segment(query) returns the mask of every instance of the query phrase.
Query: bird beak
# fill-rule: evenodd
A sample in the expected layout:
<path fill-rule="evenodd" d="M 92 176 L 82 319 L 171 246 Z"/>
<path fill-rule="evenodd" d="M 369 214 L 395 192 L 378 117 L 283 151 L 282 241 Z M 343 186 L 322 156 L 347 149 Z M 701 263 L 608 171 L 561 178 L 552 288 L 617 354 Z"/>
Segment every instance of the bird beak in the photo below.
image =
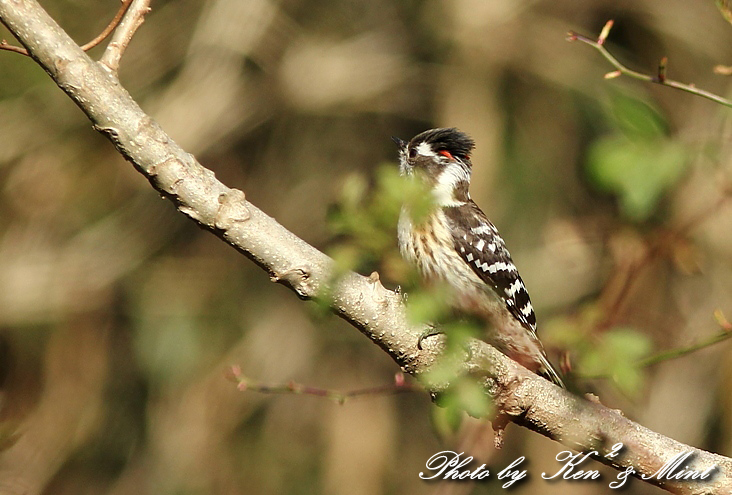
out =
<path fill-rule="evenodd" d="M 399 148 L 400 150 L 404 149 L 407 145 L 408 143 L 405 141 L 397 137 L 393 136 L 391 138 Z"/>

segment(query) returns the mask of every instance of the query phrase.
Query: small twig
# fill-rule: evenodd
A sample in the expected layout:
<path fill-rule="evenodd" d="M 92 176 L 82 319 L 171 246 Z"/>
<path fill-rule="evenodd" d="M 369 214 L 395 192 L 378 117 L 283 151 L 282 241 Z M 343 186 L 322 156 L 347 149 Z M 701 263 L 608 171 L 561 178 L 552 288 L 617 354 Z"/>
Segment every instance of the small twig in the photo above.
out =
<path fill-rule="evenodd" d="M 131 4 L 127 13 L 121 21 L 104 53 L 99 62 L 111 71 L 116 74 L 118 70 L 120 61 L 123 54 L 130 42 L 136 31 L 143 24 L 145 15 L 150 12 L 150 0 L 131 0 Z"/>
<path fill-rule="evenodd" d="M 232 366 L 227 372 L 228 377 L 237 384 L 237 388 L 241 391 L 251 391 L 269 394 L 289 394 L 308 395 L 326 398 L 343 405 L 349 399 L 367 396 L 381 396 L 409 392 L 425 392 L 422 388 L 406 382 L 403 373 L 396 374 L 394 384 L 354 390 L 346 392 L 318 388 L 300 384 L 292 381 L 285 384 L 273 385 L 268 385 L 253 381 L 244 375 L 238 366 Z"/>
<path fill-rule="evenodd" d="M 662 351 L 647 357 L 637 362 L 636 366 L 640 368 L 648 367 L 666 361 L 684 356 L 728 339 L 732 337 L 732 333 L 726 330 L 723 331 L 704 340 L 697 342 L 686 347 Z"/>
<path fill-rule="evenodd" d="M 114 17 L 101 33 L 89 42 L 81 46 L 82 50 L 87 51 L 95 47 L 110 35 L 119 24 L 131 4 L 133 0 L 122 0 L 122 4 Z M 13 52 L 28 56 L 28 52 L 25 48 L 8 44 L 6 40 L 0 40 L 0 50 L 4 50 Z"/>
<path fill-rule="evenodd" d="M 8 44 L 8 43 L 5 39 L 1 39 L 3 40 L 0 40 L 0 50 L 4 50 L 13 52 L 28 56 L 28 51 L 24 48 L 13 45 Z"/>
<path fill-rule="evenodd" d="M 666 235 L 662 236 L 662 240 L 652 243 L 641 258 L 630 264 L 625 273 L 625 279 L 617 292 L 618 296 L 610 303 L 606 305 L 607 309 L 605 311 L 606 317 L 596 325 L 596 329 L 605 330 L 614 324 L 623 303 L 630 294 L 632 287 L 638 279 L 644 268 L 655 259 L 660 256 L 670 243 L 670 240 L 682 238 L 687 235 L 693 229 L 697 227 L 711 217 L 732 198 L 732 190 L 726 188 L 723 193 L 713 205 L 697 214 L 677 229 L 670 232 Z M 605 299 L 602 294 L 600 300 Z"/>
<path fill-rule="evenodd" d="M 98 36 L 89 42 L 81 46 L 82 50 L 87 51 L 101 43 L 105 39 L 114 31 L 121 21 L 123 17 L 132 3 L 133 0 L 122 0 L 122 5 L 111 22 L 107 26 Z"/>
<path fill-rule="evenodd" d="M 712 336 L 684 347 L 661 351 L 641 359 L 635 362 L 636 368 L 643 368 L 652 366 L 662 362 L 682 357 L 728 339 L 732 338 L 732 324 L 726 318 L 721 310 L 717 309 L 714 313 L 715 318 L 722 329 L 722 331 Z M 580 375 L 582 379 L 607 379 L 610 375 L 603 373 L 596 374 Z"/>
<path fill-rule="evenodd" d="M 627 67 L 620 62 L 605 48 L 604 44 L 613 22 L 611 19 L 605 25 L 600 36 L 597 40 L 592 39 L 586 36 L 570 31 L 567 38 L 568 41 L 580 41 L 593 47 L 601 53 L 605 59 L 609 61 L 617 70 L 606 74 L 605 78 L 613 78 L 623 74 L 635 79 L 670 87 L 696 95 L 711 100 L 728 107 L 732 107 L 732 101 L 726 99 L 720 96 L 698 88 L 691 84 L 685 84 L 673 80 L 667 79 L 665 74 L 666 56 L 662 59 L 657 76 L 653 76 L 632 70 Z"/>

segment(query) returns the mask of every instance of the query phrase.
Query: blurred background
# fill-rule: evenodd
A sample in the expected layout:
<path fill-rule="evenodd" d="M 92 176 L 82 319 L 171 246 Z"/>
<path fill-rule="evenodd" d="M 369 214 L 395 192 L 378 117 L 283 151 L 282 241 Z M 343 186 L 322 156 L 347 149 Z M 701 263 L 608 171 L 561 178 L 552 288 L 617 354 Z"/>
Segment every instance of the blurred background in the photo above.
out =
<path fill-rule="evenodd" d="M 713 73 L 715 65 L 732 65 L 732 28 L 711 0 L 678 1 L 352 0 L 152 0 L 152 10 L 122 60 L 120 80 L 141 105 L 177 141 L 228 185 L 320 250 L 336 249 L 343 236 L 328 225 L 329 211 L 360 183 L 366 205 L 383 166 L 397 167 L 392 134 L 406 139 L 428 127 L 457 126 L 475 138 L 473 197 L 503 233 L 533 298 L 541 335 L 553 360 L 578 374 L 607 376 L 591 380 L 575 376 L 575 385 L 651 429 L 698 447 L 732 456 L 732 344 L 726 342 L 650 367 L 635 367 L 638 358 L 704 341 L 721 331 L 722 314 L 732 315 L 732 205 L 726 201 L 732 182 L 732 123 L 729 109 L 695 96 L 625 78 L 602 79 L 612 68 L 589 46 L 564 40 L 571 29 L 595 38 L 608 18 L 616 20 L 607 47 L 631 67 L 653 74 L 662 56 L 669 56 L 668 77 L 730 97 L 730 78 Z M 345 391 L 390 384 L 399 368 L 380 350 L 346 323 L 297 298 L 238 253 L 176 212 L 109 144 L 31 59 L 2 51 L 0 67 L 0 492 L 32 494 L 456 494 L 504 492 L 495 478 L 476 484 L 421 481 L 427 458 L 441 450 L 466 451 L 496 472 L 523 454 L 530 477 L 512 490 L 518 494 L 605 494 L 616 473 L 594 462 L 585 467 L 603 472 L 600 482 L 544 482 L 540 473 L 557 471 L 561 445 L 512 424 L 507 428 L 503 450 L 495 451 L 490 425 L 474 419 L 448 425 L 426 395 L 418 393 L 363 398 L 340 405 L 323 398 L 241 392 L 225 376 L 228 367 L 238 364 L 249 378 L 269 384 L 297 383 Z M 77 42 L 84 43 L 101 31 L 119 7 L 115 1 L 60 0 L 44 5 Z M 399 282 L 386 254 L 361 270 L 378 269 L 388 288 Z M 633 479 L 627 494 L 665 493 Z"/>

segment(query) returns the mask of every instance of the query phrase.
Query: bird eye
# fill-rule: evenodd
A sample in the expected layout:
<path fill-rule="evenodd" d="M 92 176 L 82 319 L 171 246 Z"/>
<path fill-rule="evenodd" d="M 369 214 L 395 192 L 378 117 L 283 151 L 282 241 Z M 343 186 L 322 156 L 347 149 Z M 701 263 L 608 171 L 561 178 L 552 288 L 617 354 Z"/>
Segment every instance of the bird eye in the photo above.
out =
<path fill-rule="evenodd" d="M 414 159 L 416 157 L 417 153 L 417 152 L 416 148 L 410 148 L 409 151 L 409 157 L 410 159 Z"/>

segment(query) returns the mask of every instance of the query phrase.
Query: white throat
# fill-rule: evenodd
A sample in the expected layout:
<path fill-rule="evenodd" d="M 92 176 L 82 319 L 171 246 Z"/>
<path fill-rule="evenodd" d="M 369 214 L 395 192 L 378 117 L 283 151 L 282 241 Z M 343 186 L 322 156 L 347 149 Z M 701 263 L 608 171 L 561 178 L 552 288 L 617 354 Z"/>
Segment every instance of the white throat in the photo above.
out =
<path fill-rule="evenodd" d="M 461 182 L 469 182 L 470 176 L 466 170 L 458 164 L 452 163 L 446 167 L 437 179 L 437 183 L 433 191 L 434 197 L 438 206 L 444 207 L 465 205 L 464 201 L 457 200 L 454 195 L 455 187 Z"/>

